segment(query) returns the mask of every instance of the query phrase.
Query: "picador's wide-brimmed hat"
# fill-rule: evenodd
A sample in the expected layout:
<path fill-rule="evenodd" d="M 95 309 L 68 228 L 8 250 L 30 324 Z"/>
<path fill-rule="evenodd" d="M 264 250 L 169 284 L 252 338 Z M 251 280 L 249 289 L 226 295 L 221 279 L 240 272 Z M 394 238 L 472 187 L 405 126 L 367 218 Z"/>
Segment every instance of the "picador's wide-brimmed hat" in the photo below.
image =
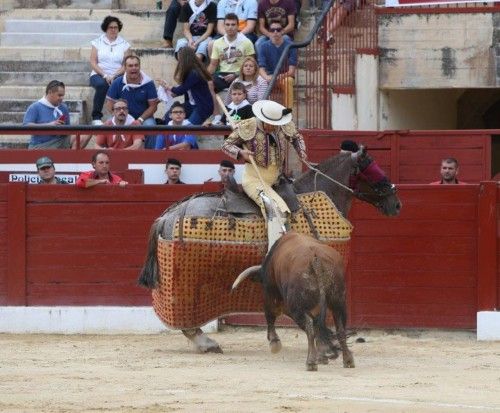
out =
<path fill-rule="evenodd" d="M 254 114 L 257 118 L 263 122 L 273 125 L 284 125 L 288 123 L 292 120 L 292 110 L 287 108 L 279 103 L 269 100 L 263 100 L 255 102 L 252 106 L 252 110 Z"/>

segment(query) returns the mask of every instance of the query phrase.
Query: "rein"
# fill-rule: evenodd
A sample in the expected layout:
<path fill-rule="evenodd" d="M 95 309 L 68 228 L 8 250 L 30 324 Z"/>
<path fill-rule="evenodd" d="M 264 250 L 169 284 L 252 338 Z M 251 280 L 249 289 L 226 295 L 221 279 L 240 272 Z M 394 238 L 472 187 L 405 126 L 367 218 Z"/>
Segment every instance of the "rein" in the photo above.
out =
<path fill-rule="evenodd" d="M 319 174 L 341 187 L 349 192 L 354 194 L 354 190 L 334 179 L 324 173 L 305 160 L 301 159 L 302 162 L 311 170 L 315 172 L 315 182 L 317 174 Z"/>

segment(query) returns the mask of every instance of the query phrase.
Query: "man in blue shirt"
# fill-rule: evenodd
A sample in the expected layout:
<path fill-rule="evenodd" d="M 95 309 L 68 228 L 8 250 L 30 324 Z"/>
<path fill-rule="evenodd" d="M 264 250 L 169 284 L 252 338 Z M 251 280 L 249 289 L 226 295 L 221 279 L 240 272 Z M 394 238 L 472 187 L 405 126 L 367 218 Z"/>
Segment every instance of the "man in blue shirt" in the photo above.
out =
<path fill-rule="evenodd" d="M 140 58 L 134 55 L 126 56 L 124 61 L 125 71 L 124 75 L 120 76 L 113 81 L 107 93 L 106 100 L 107 109 L 111 112 L 113 104 L 117 99 L 125 99 L 128 103 L 129 114 L 145 126 L 156 126 L 154 115 L 157 109 L 158 101 L 157 91 L 154 83 L 151 78 L 141 71 L 140 66 Z M 154 149 L 156 135 L 146 135 L 144 149 Z"/>
<path fill-rule="evenodd" d="M 281 55 L 286 47 L 292 41 L 283 37 L 283 27 L 280 21 L 272 21 L 269 25 L 270 39 L 262 44 L 258 56 L 258 61 L 260 68 L 259 73 L 268 83 L 271 79 Z M 290 48 L 286 58 L 277 79 L 277 84 L 284 96 L 284 102 L 285 106 L 291 108 L 293 105 L 293 88 L 295 73 L 297 62 L 297 50 Z"/>
<path fill-rule="evenodd" d="M 70 120 L 69 111 L 63 100 L 65 93 L 65 86 L 63 82 L 56 80 L 51 80 L 46 88 L 45 96 L 29 106 L 24 116 L 23 125 L 27 126 L 40 125 L 47 126 L 70 125 Z M 67 149 L 71 147 L 70 137 L 65 135 L 32 135 L 29 145 L 29 149 Z"/>

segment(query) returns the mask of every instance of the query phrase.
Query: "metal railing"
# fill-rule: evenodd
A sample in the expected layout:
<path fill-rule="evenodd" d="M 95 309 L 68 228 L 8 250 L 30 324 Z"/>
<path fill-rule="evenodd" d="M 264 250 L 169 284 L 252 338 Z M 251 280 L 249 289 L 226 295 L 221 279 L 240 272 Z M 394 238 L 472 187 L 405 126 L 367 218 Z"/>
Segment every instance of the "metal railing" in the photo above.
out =
<path fill-rule="evenodd" d="M 312 128 L 331 129 L 331 107 L 332 93 L 354 93 L 355 87 L 355 57 L 357 52 L 374 54 L 378 53 L 376 17 L 373 0 L 358 0 L 353 10 L 346 12 L 342 5 L 338 5 L 334 0 L 330 0 L 319 15 L 305 39 L 299 42 L 295 42 L 285 48 L 273 75 L 266 94 L 269 98 L 281 102 L 285 102 L 284 89 L 276 85 L 278 75 L 282 72 L 290 48 L 298 48 L 298 60 L 294 88 L 294 110 L 297 123 L 300 128 Z"/>

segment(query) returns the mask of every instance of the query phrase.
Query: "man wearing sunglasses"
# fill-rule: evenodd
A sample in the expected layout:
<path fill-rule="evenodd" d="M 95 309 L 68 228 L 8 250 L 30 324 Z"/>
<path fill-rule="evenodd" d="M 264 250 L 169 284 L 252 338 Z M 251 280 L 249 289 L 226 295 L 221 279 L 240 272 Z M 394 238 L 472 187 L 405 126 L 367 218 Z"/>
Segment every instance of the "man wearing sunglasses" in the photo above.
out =
<path fill-rule="evenodd" d="M 287 45 L 292 42 L 289 38 L 284 37 L 282 22 L 278 21 L 272 21 L 269 26 L 270 40 L 262 44 L 258 57 L 258 62 L 260 67 L 259 72 L 262 77 L 269 82 L 270 81 L 279 61 L 281 55 Z M 297 50 L 294 48 L 290 48 L 286 58 L 277 79 L 277 84 L 283 92 L 285 100 L 284 102 L 286 107 L 293 107 L 293 86 L 297 61 Z"/>

